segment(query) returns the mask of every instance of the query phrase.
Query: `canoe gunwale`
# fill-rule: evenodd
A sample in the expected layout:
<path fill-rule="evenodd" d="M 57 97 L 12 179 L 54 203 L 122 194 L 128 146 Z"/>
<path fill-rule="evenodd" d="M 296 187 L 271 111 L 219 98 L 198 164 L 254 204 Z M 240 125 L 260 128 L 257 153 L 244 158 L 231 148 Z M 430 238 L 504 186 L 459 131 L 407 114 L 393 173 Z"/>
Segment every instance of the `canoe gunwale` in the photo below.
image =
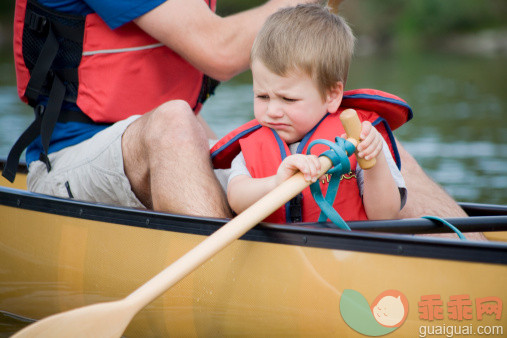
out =
<path fill-rule="evenodd" d="M 401 234 L 370 232 L 364 230 L 393 228 L 393 222 L 427 229 L 436 226 L 428 219 L 407 219 L 407 220 L 387 221 L 350 222 L 351 228 L 363 230 L 348 232 L 331 228 L 329 224 L 304 223 L 300 225 L 283 225 L 267 223 L 261 223 L 244 235 L 241 240 L 321 248 L 375 253 L 401 256 L 476 262 L 496 264 L 507 264 L 507 243 L 495 242 L 478 242 L 424 238 Z M 12 188 L 0 187 L 0 205 L 45 213 L 157 230 L 208 236 L 229 220 L 223 219 L 187 216 L 77 201 L 38 194 Z M 464 223 L 468 222 L 472 229 L 479 223 L 489 220 L 497 222 L 499 228 L 507 229 L 507 216 L 492 216 L 454 219 Z"/>

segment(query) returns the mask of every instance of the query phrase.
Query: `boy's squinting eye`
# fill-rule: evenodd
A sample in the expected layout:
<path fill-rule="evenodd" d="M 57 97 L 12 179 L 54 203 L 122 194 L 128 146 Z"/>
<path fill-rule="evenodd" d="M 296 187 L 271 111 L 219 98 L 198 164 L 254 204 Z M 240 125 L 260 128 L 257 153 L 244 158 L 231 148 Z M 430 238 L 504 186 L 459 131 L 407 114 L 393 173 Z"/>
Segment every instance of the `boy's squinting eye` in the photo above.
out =
<path fill-rule="evenodd" d="M 299 100 L 297 99 L 285 97 L 283 97 L 283 100 L 287 102 L 295 102 Z"/>
<path fill-rule="evenodd" d="M 268 95 L 256 95 L 256 98 L 262 100 L 267 100 L 269 98 Z"/>

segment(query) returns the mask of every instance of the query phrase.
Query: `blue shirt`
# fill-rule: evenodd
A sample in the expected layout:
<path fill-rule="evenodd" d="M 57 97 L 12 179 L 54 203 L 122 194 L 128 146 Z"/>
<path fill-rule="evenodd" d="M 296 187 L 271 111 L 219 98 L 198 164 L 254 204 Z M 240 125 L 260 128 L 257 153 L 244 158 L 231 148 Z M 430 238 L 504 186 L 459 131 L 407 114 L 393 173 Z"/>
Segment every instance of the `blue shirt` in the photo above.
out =
<path fill-rule="evenodd" d="M 129 22 L 138 17 L 157 7 L 166 0 L 37 0 L 43 5 L 61 12 L 80 15 L 84 15 L 95 12 L 104 20 L 111 29 L 117 28 L 124 24 Z"/>
<path fill-rule="evenodd" d="M 112 30 L 123 25 L 144 14 L 162 4 L 166 0 L 37 0 L 43 5 L 58 11 L 71 14 L 86 15 L 95 12 L 102 18 Z M 56 123 L 51 139 L 48 153 L 51 153 L 79 143 L 91 137 L 107 127 L 107 125 L 98 125 L 75 122 L 69 122 L 67 123 Z M 43 149 L 40 136 L 27 147 L 26 156 L 27 166 L 33 161 L 39 159 L 39 156 Z M 64 109 L 71 110 L 79 110 L 75 104 L 65 104 Z"/>

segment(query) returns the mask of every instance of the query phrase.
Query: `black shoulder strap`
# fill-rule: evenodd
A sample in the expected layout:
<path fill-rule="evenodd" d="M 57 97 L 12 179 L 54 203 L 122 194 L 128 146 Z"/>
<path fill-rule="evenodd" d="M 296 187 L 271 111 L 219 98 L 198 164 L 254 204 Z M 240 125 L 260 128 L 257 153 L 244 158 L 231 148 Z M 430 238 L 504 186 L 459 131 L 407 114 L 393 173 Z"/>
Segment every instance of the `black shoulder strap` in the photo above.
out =
<path fill-rule="evenodd" d="M 65 121 L 78 120 L 76 121 L 94 122 L 82 113 L 60 114 L 64 99 L 74 103 L 78 92 L 70 94 L 68 88 L 77 88 L 78 80 L 77 70 L 82 52 L 82 44 L 84 32 L 84 17 L 62 14 L 41 5 L 33 0 L 28 0 L 26 10 L 23 34 L 23 55 L 27 66 L 30 72 L 30 76 L 25 93 L 29 104 L 34 107 L 35 119 L 17 140 L 9 153 L 2 175 L 12 182 L 15 177 L 19 159 L 24 149 L 40 135 L 43 147 L 43 152 L 40 157 L 50 171 L 51 167 L 48 157 L 49 144 L 53 130 L 61 115 L 67 115 Z M 40 95 L 48 95 L 48 100 L 46 108 L 38 103 Z M 61 50 L 62 43 L 65 50 Z M 74 119 L 75 114 L 79 117 Z"/>
<path fill-rule="evenodd" d="M 19 159 L 23 151 L 34 139 L 33 135 L 37 135 L 40 133 L 41 119 L 42 121 L 41 114 L 38 108 L 35 108 L 35 114 L 36 116 L 34 121 L 30 125 L 22 134 L 18 139 L 13 146 L 10 151 L 5 165 L 3 169 L 2 174 L 5 178 L 11 182 L 13 182 L 15 178 L 18 165 L 19 165 Z M 45 107 L 39 106 L 43 108 Z"/>

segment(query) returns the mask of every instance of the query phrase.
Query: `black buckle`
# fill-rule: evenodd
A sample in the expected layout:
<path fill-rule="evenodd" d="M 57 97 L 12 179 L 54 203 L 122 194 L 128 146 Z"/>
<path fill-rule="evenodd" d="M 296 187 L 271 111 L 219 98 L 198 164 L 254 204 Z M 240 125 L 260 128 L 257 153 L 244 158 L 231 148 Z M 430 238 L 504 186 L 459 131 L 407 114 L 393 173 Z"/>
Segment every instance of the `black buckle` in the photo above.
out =
<path fill-rule="evenodd" d="M 46 77 L 44 84 L 47 85 L 51 86 L 51 85 L 53 82 L 56 75 L 54 71 L 50 69 L 47 74 Z"/>
<path fill-rule="evenodd" d="M 34 109 L 35 119 L 41 119 L 44 114 L 45 110 L 45 106 L 41 104 L 38 104 Z"/>
<path fill-rule="evenodd" d="M 302 220 L 302 194 L 300 193 L 292 199 L 291 199 L 289 203 L 290 221 L 292 223 L 301 222 Z"/>
<path fill-rule="evenodd" d="M 39 156 L 39 160 L 45 163 L 46 167 L 48 172 L 50 172 L 52 168 L 48 157 L 46 153 L 41 152 Z"/>
<path fill-rule="evenodd" d="M 204 103 L 210 96 L 215 94 L 214 93 L 216 88 L 220 83 L 220 81 L 218 81 L 212 78 L 205 75 L 203 77 L 203 81 L 199 95 L 197 101 L 197 103 Z"/>
<path fill-rule="evenodd" d="M 42 34 L 46 32 L 49 25 L 48 24 L 48 20 L 46 17 L 30 11 L 30 15 L 28 19 L 28 24 L 29 28 L 39 34 Z"/>

